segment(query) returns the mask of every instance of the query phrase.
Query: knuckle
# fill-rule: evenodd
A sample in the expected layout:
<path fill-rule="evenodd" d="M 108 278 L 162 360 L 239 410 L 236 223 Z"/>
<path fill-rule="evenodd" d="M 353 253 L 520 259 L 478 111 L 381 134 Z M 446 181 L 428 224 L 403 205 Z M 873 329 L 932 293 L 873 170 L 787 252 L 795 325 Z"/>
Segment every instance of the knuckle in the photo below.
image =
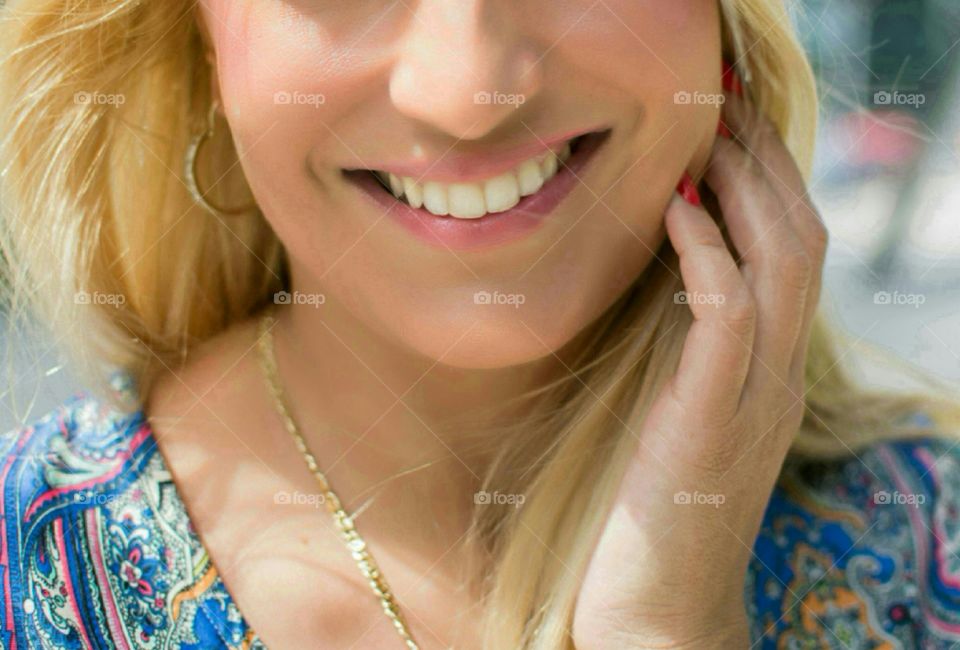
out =
<path fill-rule="evenodd" d="M 691 245 L 696 248 L 717 252 L 727 252 L 727 248 L 720 234 L 716 229 L 702 228 L 693 233 L 691 239 Z"/>
<path fill-rule="evenodd" d="M 728 296 L 728 300 L 723 309 L 722 319 L 726 326 L 736 334 L 742 337 L 752 333 L 757 319 L 757 305 L 750 292 L 744 289 L 738 291 L 732 296 Z"/>

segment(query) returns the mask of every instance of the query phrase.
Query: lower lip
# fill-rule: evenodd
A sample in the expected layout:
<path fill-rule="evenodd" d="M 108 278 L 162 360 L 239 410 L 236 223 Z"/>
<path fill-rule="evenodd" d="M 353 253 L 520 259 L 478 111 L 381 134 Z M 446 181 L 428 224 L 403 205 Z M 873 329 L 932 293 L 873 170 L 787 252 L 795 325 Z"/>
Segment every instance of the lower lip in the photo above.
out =
<path fill-rule="evenodd" d="M 422 208 L 415 208 L 389 194 L 369 172 L 345 173 L 345 178 L 355 185 L 387 215 L 421 240 L 438 247 L 453 250 L 472 250 L 488 248 L 517 240 L 537 230 L 571 192 L 579 181 L 579 175 L 606 141 L 609 132 L 588 135 L 579 144 L 576 151 L 552 178 L 536 193 L 522 198 L 516 206 L 504 212 L 489 214 L 476 219 L 463 219 L 447 216 L 437 216 Z"/>

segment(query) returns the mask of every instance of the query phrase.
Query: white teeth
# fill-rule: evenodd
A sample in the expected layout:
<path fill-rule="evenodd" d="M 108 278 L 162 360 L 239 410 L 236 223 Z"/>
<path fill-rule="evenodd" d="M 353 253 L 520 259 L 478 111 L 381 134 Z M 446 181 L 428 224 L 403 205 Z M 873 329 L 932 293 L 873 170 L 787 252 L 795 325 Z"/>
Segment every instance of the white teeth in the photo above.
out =
<path fill-rule="evenodd" d="M 391 189 L 394 195 L 398 198 L 404 193 L 404 185 L 400 178 L 395 175 L 391 173 L 388 178 Z"/>
<path fill-rule="evenodd" d="M 517 173 L 521 195 L 526 196 L 530 195 L 538 191 L 542 187 L 544 180 L 540 167 L 534 160 L 528 160 L 518 168 Z"/>
<path fill-rule="evenodd" d="M 391 173 L 375 172 L 399 199 L 402 195 L 413 208 L 423 208 L 435 215 L 466 219 L 476 219 L 490 213 L 504 212 L 517 205 L 522 197 L 531 195 L 540 190 L 543 185 L 557 174 L 561 167 L 571 156 L 571 149 L 568 142 L 559 152 L 544 154 L 526 161 L 513 170 L 483 181 L 468 183 L 453 183 L 449 184 L 432 181 L 421 183 L 410 177 L 399 177 Z"/>
<path fill-rule="evenodd" d="M 520 200 L 519 184 L 514 172 L 508 172 L 492 179 L 485 183 L 484 191 L 487 210 L 491 213 L 503 212 L 515 206 Z M 548 158 L 556 159 L 551 154 Z"/>
<path fill-rule="evenodd" d="M 430 212 L 439 216 L 443 216 L 448 214 L 448 206 L 447 189 L 444 185 L 434 182 L 426 182 L 423 187 L 423 195 L 424 207 Z"/>
<path fill-rule="evenodd" d="M 557 156 L 550 154 L 545 157 L 541 164 L 541 171 L 544 178 L 551 178 L 558 170 L 558 160 Z"/>
<path fill-rule="evenodd" d="M 450 215 L 457 218 L 470 219 L 482 217 L 487 213 L 483 188 L 477 183 L 456 183 L 448 186 L 447 190 Z"/>
<path fill-rule="evenodd" d="M 422 186 L 409 177 L 403 177 L 403 183 L 404 193 L 409 204 L 415 208 L 420 208 L 423 204 L 423 191 Z"/>

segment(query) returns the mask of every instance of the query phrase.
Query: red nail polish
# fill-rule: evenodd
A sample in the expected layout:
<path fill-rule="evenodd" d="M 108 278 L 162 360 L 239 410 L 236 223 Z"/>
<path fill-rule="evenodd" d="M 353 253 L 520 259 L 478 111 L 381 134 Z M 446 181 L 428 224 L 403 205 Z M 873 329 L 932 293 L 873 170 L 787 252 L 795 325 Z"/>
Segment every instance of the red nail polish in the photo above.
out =
<path fill-rule="evenodd" d="M 742 83 L 737 73 L 732 64 L 725 60 L 723 61 L 722 78 L 722 83 L 724 90 L 734 93 L 739 96 L 743 97 L 743 88 Z"/>
<path fill-rule="evenodd" d="M 685 171 L 678 185 L 676 190 L 679 195 L 692 206 L 699 208 L 702 204 L 699 193 L 689 173 Z"/>
<path fill-rule="evenodd" d="M 724 122 L 721 119 L 718 123 L 717 134 L 722 137 L 729 139 L 733 139 L 733 134 Z"/>

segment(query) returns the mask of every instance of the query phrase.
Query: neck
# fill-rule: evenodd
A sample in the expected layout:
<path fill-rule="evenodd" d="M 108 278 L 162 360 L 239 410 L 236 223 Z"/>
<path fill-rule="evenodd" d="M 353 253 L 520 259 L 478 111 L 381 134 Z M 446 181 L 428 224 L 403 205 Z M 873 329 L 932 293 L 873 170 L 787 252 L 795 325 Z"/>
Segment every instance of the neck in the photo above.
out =
<path fill-rule="evenodd" d="M 429 446 L 449 454 L 462 450 L 467 454 L 476 436 L 517 415 L 517 397 L 558 376 L 564 364 L 552 355 L 524 365 L 497 369 L 466 369 L 446 365 L 442 360 L 430 359 L 372 333 L 342 307 L 328 300 L 320 309 L 300 307 L 278 309 L 275 339 L 285 390 L 293 399 L 295 408 L 302 410 L 302 416 L 325 422 L 347 434 L 376 440 L 381 451 L 401 461 L 423 459 L 423 449 L 410 449 L 412 440 L 433 439 Z M 389 432 L 385 438 L 378 437 L 378 432 Z"/>
<path fill-rule="evenodd" d="M 281 379 L 293 417 L 328 478 L 350 512 L 362 512 L 367 531 L 389 531 L 390 538 L 403 537 L 412 545 L 449 545 L 464 534 L 474 505 L 474 496 L 487 469 L 490 449 L 496 448 L 497 426 L 514 421 L 523 410 L 516 397 L 566 372 L 563 362 L 553 354 L 523 366 L 483 370 L 456 368 L 426 357 L 373 333 L 343 307 L 329 298 L 319 309 L 298 305 L 279 309 L 273 334 Z"/>

